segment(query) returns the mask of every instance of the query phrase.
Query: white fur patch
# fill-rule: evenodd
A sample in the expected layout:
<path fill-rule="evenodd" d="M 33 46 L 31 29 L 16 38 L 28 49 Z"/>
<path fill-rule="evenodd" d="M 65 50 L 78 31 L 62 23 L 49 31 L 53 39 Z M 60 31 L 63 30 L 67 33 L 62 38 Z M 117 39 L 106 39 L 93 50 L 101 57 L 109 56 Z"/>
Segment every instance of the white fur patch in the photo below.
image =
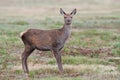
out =
<path fill-rule="evenodd" d="M 25 33 L 28 31 L 24 31 L 20 33 L 20 36 L 21 38 L 24 34 Z"/>

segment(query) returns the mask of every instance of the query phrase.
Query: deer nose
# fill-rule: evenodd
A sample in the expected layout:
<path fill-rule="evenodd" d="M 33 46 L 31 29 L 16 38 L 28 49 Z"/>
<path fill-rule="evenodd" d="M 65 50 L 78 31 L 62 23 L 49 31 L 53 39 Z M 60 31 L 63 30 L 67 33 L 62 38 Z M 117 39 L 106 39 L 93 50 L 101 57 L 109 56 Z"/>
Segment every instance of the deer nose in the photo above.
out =
<path fill-rule="evenodd" d="M 69 22 L 72 20 L 67 20 Z"/>

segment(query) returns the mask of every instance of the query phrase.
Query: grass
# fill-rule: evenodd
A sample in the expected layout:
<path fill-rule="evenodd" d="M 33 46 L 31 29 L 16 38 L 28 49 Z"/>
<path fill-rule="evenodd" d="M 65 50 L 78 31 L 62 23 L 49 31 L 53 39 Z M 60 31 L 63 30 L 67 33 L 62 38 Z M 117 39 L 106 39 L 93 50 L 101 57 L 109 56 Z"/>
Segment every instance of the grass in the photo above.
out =
<path fill-rule="evenodd" d="M 21 25 L 28 25 L 30 23 L 23 21 L 17 21 L 10 24 Z"/>
<path fill-rule="evenodd" d="M 92 45 L 96 44 L 97 43 L 98 43 L 97 46 L 98 46 L 99 42 L 102 42 L 104 45 L 105 46 L 104 42 L 108 40 L 103 40 L 106 39 L 111 39 L 109 38 L 103 38 L 107 36 L 107 37 L 111 36 L 109 34 L 109 32 L 102 31 L 98 30 L 84 30 L 86 31 L 79 32 L 75 32 L 71 35 L 74 35 L 71 37 L 73 37 L 71 41 L 73 42 L 74 41 L 73 45 L 74 44 L 76 43 L 76 44 L 84 46 L 87 46 L 87 44 L 91 46 Z M 87 39 L 87 43 L 86 41 Z M 81 34 L 81 35 L 80 36 L 80 34 Z M 79 41 L 76 41 L 77 40 Z M 85 42 L 84 43 L 84 41 L 85 41 Z M 79 43 L 80 44 L 78 44 L 78 43 Z M 82 44 L 83 44 L 84 45 L 82 45 Z M 102 44 L 102 46 L 103 46 L 103 45 Z M 91 45 L 90 45 L 90 44 L 91 44 Z"/>
<path fill-rule="evenodd" d="M 81 78 L 82 79 L 78 78 L 64 78 L 60 77 L 62 78 L 58 77 L 47 77 L 49 78 L 40 79 L 43 80 L 57 80 L 55 79 L 60 80 L 85 80 Z"/>
<path fill-rule="evenodd" d="M 63 64 L 71 64 L 75 65 L 84 64 L 89 64 L 87 65 L 94 64 L 99 64 L 106 65 L 110 63 L 107 61 L 105 61 L 97 59 L 92 59 L 87 57 L 77 56 L 63 56 L 62 58 Z M 55 59 L 52 59 L 47 63 L 51 64 L 55 64 L 56 63 Z"/>
<path fill-rule="evenodd" d="M 120 72 L 120 65 L 118 65 L 118 69 Z"/>
<path fill-rule="evenodd" d="M 59 13 L 59 8 L 62 8 L 67 12 L 71 11 L 73 8 L 77 8 L 77 13 L 74 17 L 73 24 L 72 33 L 64 48 L 62 52 L 63 56 L 62 57 L 62 61 L 65 73 L 62 75 L 59 74 L 55 59 L 54 58 L 53 54 L 49 52 L 40 52 L 36 51 L 29 57 L 28 62 L 30 70 L 29 76 L 29 80 L 64 80 L 107 80 L 105 79 L 112 80 L 117 80 L 119 76 L 120 66 L 116 61 L 112 61 L 108 58 L 113 58 L 120 57 L 120 36 L 119 32 L 120 26 L 119 28 L 120 22 L 120 17 L 119 12 L 120 14 L 119 7 L 120 9 L 119 1 L 109 0 L 105 1 L 93 0 L 78 0 L 71 0 L 61 1 L 53 0 L 49 1 L 47 0 L 41 1 L 43 0 L 25 0 L 21 1 L 19 0 L 15 0 L 7 1 L 9 0 L 5 0 L 0 2 L 0 16 L 1 14 L 0 21 L 0 76 L 1 80 L 26 80 L 24 73 L 23 75 L 23 71 L 21 68 L 21 55 L 23 51 L 24 46 L 20 38 L 19 33 L 29 28 L 50 29 L 54 29 L 62 27 L 63 22 L 63 18 Z M 75 47 L 79 48 L 80 47 L 92 49 L 97 49 L 105 47 L 112 47 L 111 53 L 113 53 L 110 55 L 106 53 L 108 52 L 102 53 L 100 54 L 102 55 L 96 55 L 99 57 L 95 57 L 93 54 L 94 57 L 82 56 L 79 51 L 74 48 Z"/>

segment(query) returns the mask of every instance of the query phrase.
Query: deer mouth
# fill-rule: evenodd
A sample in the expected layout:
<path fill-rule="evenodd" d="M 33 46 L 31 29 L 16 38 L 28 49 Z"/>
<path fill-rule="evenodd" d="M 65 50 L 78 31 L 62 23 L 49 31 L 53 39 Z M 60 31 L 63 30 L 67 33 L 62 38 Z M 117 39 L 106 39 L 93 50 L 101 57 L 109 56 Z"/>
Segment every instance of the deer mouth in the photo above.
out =
<path fill-rule="evenodd" d="M 71 24 L 71 21 L 69 21 L 65 23 L 68 25 Z"/>

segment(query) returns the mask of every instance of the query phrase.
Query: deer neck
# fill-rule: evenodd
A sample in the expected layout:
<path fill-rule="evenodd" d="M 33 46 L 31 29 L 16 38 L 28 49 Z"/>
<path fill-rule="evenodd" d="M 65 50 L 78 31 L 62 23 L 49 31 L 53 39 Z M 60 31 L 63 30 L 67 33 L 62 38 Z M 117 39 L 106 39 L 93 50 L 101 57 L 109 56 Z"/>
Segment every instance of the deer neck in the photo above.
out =
<path fill-rule="evenodd" d="M 65 38 L 66 39 L 70 36 L 71 32 L 71 27 L 72 29 L 71 24 L 69 25 L 64 24 L 63 29 L 62 27 L 63 33 L 63 35 Z"/>
<path fill-rule="evenodd" d="M 72 27 L 71 28 L 71 24 L 67 25 L 68 24 L 64 24 L 63 28 L 64 32 L 70 32 Z"/>

